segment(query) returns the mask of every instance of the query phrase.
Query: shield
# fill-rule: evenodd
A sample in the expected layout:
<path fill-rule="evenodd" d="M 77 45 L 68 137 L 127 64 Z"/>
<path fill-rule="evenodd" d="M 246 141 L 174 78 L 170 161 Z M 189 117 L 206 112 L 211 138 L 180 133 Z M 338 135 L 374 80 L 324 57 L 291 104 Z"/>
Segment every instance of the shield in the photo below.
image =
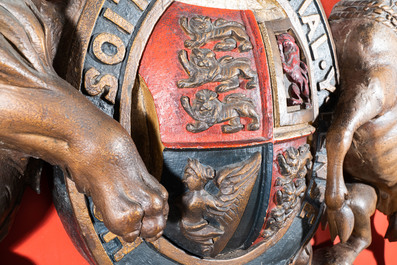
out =
<path fill-rule="evenodd" d="M 335 88 L 337 71 L 332 43 L 321 6 L 316 0 L 266 1 L 206 1 L 186 0 L 180 1 L 112 0 L 88 1 L 80 18 L 71 56 L 74 60 L 68 72 L 68 80 L 104 112 L 116 119 L 130 132 L 149 171 L 165 186 L 169 193 L 170 212 L 164 235 L 156 242 L 146 242 L 141 239 L 129 244 L 106 229 L 90 198 L 79 194 L 71 181 L 63 177 L 61 171 L 56 169 L 56 184 L 58 211 L 69 233 L 83 255 L 93 264 L 238 264 L 283 264 L 294 259 L 309 240 L 317 227 L 323 207 L 322 190 L 325 184 L 322 170 L 325 162 L 320 152 L 316 157 L 313 170 L 312 155 L 306 138 L 316 130 L 310 125 L 318 115 L 319 107 Z"/>

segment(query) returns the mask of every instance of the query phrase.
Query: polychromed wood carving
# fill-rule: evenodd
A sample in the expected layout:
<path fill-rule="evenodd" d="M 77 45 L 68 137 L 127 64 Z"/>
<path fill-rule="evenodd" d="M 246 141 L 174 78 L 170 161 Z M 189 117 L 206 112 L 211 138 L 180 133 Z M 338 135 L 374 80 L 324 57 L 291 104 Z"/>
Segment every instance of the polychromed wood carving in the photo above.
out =
<path fill-rule="evenodd" d="M 311 154 L 306 138 L 315 131 L 311 124 L 318 115 L 320 106 L 336 88 L 338 70 L 332 44 L 319 1 L 217 1 L 95 0 L 58 2 L 39 0 L 0 0 L 2 53 L 0 84 L 10 101 L 18 99 L 19 110 L 1 120 L 5 125 L 0 132 L 5 158 L 37 157 L 54 165 L 56 199 L 58 211 L 70 235 L 88 261 L 93 264 L 284 264 L 291 261 L 296 264 L 309 264 L 311 259 L 310 247 L 306 246 L 317 227 L 324 207 L 322 200 L 325 180 L 321 172 L 324 160 Z M 17 175 L 24 175 L 27 180 L 36 180 L 38 165 L 25 162 L 10 170 Z M 14 197 L 18 199 L 22 184 L 10 180 L 8 186 L 16 187 Z M 4 114 L 15 109 L 4 103 Z M 318 151 L 323 151 L 324 143 L 318 138 Z M 14 211 L 8 204 L 4 216 Z"/>
<path fill-rule="evenodd" d="M 303 249 L 317 226 L 323 207 L 320 200 L 325 181 L 311 170 L 312 157 L 305 141 L 314 130 L 309 124 L 318 114 L 319 98 L 325 99 L 335 86 L 337 69 L 326 25 L 321 23 L 316 27 L 307 28 L 299 19 L 302 15 L 322 14 L 317 1 L 307 6 L 300 2 L 283 3 L 271 2 L 255 5 L 233 1 L 227 5 L 188 1 L 170 3 L 167 7 L 152 0 L 133 27 L 144 27 L 129 35 L 116 23 L 109 27 L 109 22 L 99 15 L 88 39 L 92 39 L 83 52 L 87 58 L 77 67 L 83 76 L 86 71 L 95 68 L 104 75 L 111 74 L 119 80 L 119 101 L 109 109 L 100 95 L 90 96 L 83 83 L 80 89 L 94 102 L 113 115 L 117 113 L 122 124 L 129 128 L 149 169 L 169 192 L 169 214 L 163 237 L 152 243 L 137 240 L 131 249 L 116 237 L 109 237 L 109 231 L 93 213 L 94 207 L 90 199 L 87 208 L 99 241 L 110 260 L 125 264 L 141 261 L 153 261 L 163 264 L 224 264 L 232 262 L 236 264 L 284 263 L 308 253 L 305 262 L 309 262 L 310 253 Z M 110 32 L 122 40 L 125 47 L 125 60 L 118 65 L 109 64 L 94 53 L 93 41 L 104 31 Z M 104 6 L 122 14 L 124 10 L 135 10 L 129 1 L 105 2 Z M 281 54 L 279 42 L 286 35 L 293 45 L 289 50 L 285 40 L 285 49 Z M 293 57 L 289 76 L 282 65 Z M 279 256 L 276 250 L 287 242 L 288 247 Z M 138 143 L 142 137 L 153 140 L 146 145 Z M 153 157 L 158 157 L 160 163 L 153 167 Z M 110 36 L 107 40 L 117 48 L 117 44 Z M 124 47 L 112 52 L 124 54 Z M 139 126 L 131 123 L 137 120 L 144 124 Z M 102 49 L 110 54 L 105 44 Z M 120 250 L 125 254 L 120 260 Z M 162 170 L 155 168 L 161 163 Z"/>

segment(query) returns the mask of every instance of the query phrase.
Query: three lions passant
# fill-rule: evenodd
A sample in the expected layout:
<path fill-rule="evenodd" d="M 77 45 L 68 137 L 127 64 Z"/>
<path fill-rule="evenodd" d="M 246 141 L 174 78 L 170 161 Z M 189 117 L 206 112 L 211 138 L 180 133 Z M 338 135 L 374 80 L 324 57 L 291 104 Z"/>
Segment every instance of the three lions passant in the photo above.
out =
<path fill-rule="evenodd" d="M 223 56 L 218 60 L 214 52 L 209 49 L 202 49 L 194 48 L 191 53 L 191 57 L 189 61 L 186 50 L 181 50 L 178 55 L 179 60 L 185 70 L 189 75 L 189 79 L 183 79 L 178 81 L 177 86 L 180 88 L 191 88 L 198 87 L 204 84 L 212 82 L 220 82 L 220 84 L 215 87 L 215 91 L 221 93 L 229 91 L 238 88 L 240 85 L 239 77 L 249 80 L 246 85 L 246 89 L 252 89 L 258 87 L 258 79 L 256 71 L 252 70 L 250 63 L 250 59 L 246 58 L 234 58 L 231 56 Z"/>
<path fill-rule="evenodd" d="M 260 129 L 260 118 L 251 99 L 240 93 L 236 93 L 228 95 L 224 98 L 224 102 L 219 101 L 217 92 L 206 89 L 204 89 L 197 92 L 191 106 L 188 96 L 181 96 L 181 103 L 184 109 L 195 121 L 194 123 L 190 123 L 185 127 L 189 132 L 198 133 L 206 130 L 216 124 L 228 121 L 228 124 L 222 126 L 222 133 L 235 133 L 241 131 L 244 127 L 240 120 L 240 117 L 246 117 L 251 118 L 251 122 L 247 126 L 247 130 L 253 131 Z"/>

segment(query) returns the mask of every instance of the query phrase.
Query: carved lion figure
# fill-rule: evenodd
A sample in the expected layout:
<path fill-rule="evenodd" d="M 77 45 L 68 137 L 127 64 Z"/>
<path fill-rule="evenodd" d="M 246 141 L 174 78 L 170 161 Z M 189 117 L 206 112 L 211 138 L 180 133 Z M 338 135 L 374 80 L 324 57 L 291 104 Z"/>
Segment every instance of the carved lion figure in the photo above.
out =
<path fill-rule="evenodd" d="M 186 112 L 197 122 L 193 123 L 189 123 L 186 127 L 187 130 L 194 133 L 198 133 L 206 130 L 216 124 L 228 121 L 228 125 L 222 125 L 222 133 L 235 133 L 243 129 L 244 125 L 240 121 L 240 117 L 248 117 L 253 120 L 247 125 L 247 129 L 251 131 L 257 130 L 261 127 L 259 122 L 260 118 L 251 99 L 245 97 L 245 95 L 237 93 L 228 95 L 224 98 L 224 102 L 219 101 L 217 92 L 206 89 L 204 89 L 197 92 L 192 105 L 190 105 L 190 99 L 186 96 L 181 97 L 181 103 Z"/>
<path fill-rule="evenodd" d="M 310 92 L 308 80 L 308 69 L 306 65 L 300 58 L 300 50 L 293 37 L 286 33 L 278 36 L 277 39 L 279 49 L 281 56 L 283 70 L 291 84 L 290 88 L 291 98 L 288 99 L 288 105 L 300 105 L 305 103 L 310 106 Z"/>
<path fill-rule="evenodd" d="M 389 225 L 386 236 L 390 241 L 397 241 L 397 63 L 397 28 L 395 23 L 397 11 L 396 1 L 353 1 L 342 0 L 334 9 L 329 20 L 336 45 L 341 77 L 341 92 L 332 123 L 326 138 L 328 160 L 327 179 L 325 198 L 331 235 L 340 237 L 341 242 L 320 256 L 331 257 L 321 263 L 334 264 L 352 264 L 359 253 L 371 243 L 371 216 L 376 208 L 389 217 Z"/>
<path fill-rule="evenodd" d="M 217 60 L 214 52 L 209 49 L 200 49 L 194 48 L 192 51 L 190 60 L 188 60 L 187 52 L 184 50 L 179 51 L 179 59 L 184 69 L 189 75 L 188 79 L 179 80 L 177 84 L 179 88 L 190 88 L 197 87 L 210 82 L 221 82 L 215 89 L 218 93 L 226 92 L 238 88 L 240 84 L 239 79 L 241 77 L 249 80 L 246 85 L 246 89 L 252 89 L 258 86 L 258 79 L 256 71 L 252 70 L 250 64 L 250 60 L 247 58 L 234 58 L 231 56 L 224 56 Z"/>
<path fill-rule="evenodd" d="M 237 47 L 237 41 L 240 42 L 239 48 L 240 52 L 245 52 L 250 50 L 253 48 L 243 24 L 233 21 L 227 21 L 223 19 L 218 19 L 213 23 L 210 18 L 205 16 L 195 16 L 189 20 L 187 17 L 180 18 L 180 24 L 185 33 L 191 37 L 191 40 L 185 40 L 185 47 L 189 49 L 198 48 L 213 40 L 222 40 L 216 44 L 214 48 L 215 51 L 231 51 Z"/>
<path fill-rule="evenodd" d="M 33 157 L 61 167 L 66 175 L 74 181 L 78 190 L 90 196 L 101 215 L 105 224 L 111 231 L 129 242 L 133 242 L 138 236 L 149 239 L 154 239 L 161 236 L 168 215 L 167 192 L 154 177 L 149 174 L 129 134 L 121 125 L 98 109 L 74 87 L 68 83 L 58 74 L 66 69 L 53 66 L 56 54 L 62 58 L 62 49 L 57 50 L 58 45 L 64 45 L 60 38 L 70 40 L 70 36 L 61 34 L 64 23 L 75 28 L 78 18 L 73 19 L 77 8 L 85 3 L 77 0 L 62 1 L 0 0 L 0 233 L 0 240 L 7 234 L 26 183 L 35 182 L 40 173 L 40 168 L 35 159 L 33 164 L 28 162 Z M 74 32 L 68 28 L 63 32 Z M 66 56 L 61 67 L 65 67 Z"/>

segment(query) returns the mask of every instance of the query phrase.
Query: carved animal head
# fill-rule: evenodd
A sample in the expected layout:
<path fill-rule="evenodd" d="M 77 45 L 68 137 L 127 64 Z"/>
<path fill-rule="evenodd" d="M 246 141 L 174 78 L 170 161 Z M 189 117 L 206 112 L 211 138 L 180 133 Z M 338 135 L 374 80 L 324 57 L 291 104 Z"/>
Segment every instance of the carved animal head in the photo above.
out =
<path fill-rule="evenodd" d="M 197 190 L 202 189 L 207 182 L 215 177 L 215 172 L 213 168 L 212 167 L 201 164 L 198 160 L 189 158 L 186 166 L 184 172 L 183 178 L 182 180 L 185 184 L 190 190 Z"/>
<path fill-rule="evenodd" d="M 218 98 L 218 94 L 216 92 L 206 89 L 197 92 L 192 106 L 193 110 L 197 116 L 211 118 L 207 120 L 209 121 L 217 117 L 219 112 L 221 111 L 222 105 Z"/>
<path fill-rule="evenodd" d="M 218 61 L 217 61 L 215 53 L 212 50 L 208 49 L 203 49 L 193 48 L 191 56 L 191 60 L 194 64 L 200 68 L 208 69 L 212 69 L 218 65 Z"/>
<path fill-rule="evenodd" d="M 286 34 L 282 34 L 277 37 L 278 44 L 283 46 L 284 52 L 288 52 L 297 48 L 298 48 L 297 43 L 296 45 L 295 40 L 291 35 L 284 33 Z"/>
<path fill-rule="evenodd" d="M 189 22 L 189 30 L 194 33 L 196 34 L 200 34 L 210 32 L 213 30 L 213 25 L 210 18 L 205 16 L 196 16 L 192 18 L 191 18 Z"/>

